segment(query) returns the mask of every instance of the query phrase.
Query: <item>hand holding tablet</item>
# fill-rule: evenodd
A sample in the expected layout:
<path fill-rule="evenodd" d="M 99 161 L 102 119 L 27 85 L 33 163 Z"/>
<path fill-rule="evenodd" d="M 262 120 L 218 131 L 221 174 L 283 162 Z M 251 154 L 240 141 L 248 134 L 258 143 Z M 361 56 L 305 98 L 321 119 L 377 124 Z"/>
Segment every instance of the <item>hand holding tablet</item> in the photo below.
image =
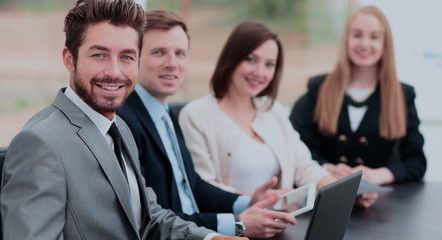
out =
<path fill-rule="evenodd" d="M 313 209 L 316 195 L 316 183 L 311 183 L 297 188 L 282 195 L 280 200 L 272 207 L 272 210 L 286 212 L 293 216 L 297 216 Z"/>

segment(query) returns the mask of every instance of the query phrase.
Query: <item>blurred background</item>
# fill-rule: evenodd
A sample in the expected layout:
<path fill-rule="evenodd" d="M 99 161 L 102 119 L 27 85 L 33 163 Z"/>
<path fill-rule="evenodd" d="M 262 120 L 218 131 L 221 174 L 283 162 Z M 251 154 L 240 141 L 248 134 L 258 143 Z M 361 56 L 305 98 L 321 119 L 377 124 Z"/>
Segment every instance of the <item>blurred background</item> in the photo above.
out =
<path fill-rule="evenodd" d="M 285 65 L 278 99 L 289 110 L 294 102 L 306 89 L 306 83 L 309 77 L 330 71 L 333 67 L 337 56 L 338 47 L 345 21 L 349 13 L 360 5 L 371 4 L 379 6 L 386 14 L 393 28 L 399 75 L 402 81 L 412 84 L 416 88 L 418 109 L 422 122 L 421 128 L 426 139 L 425 150 L 430 163 L 426 179 L 442 181 L 439 171 L 442 170 L 442 152 L 439 146 L 439 139 L 442 133 L 442 113 L 437 103 L 442 102 L 442 94 L 438 94 L 442 86 L 442 29 L 436 28 L 442 21 L 442 16 L 438 16 L 437 9 L 442 9 L 442 1 L 433 0 L 240 0 L 138 0 L 147 9 L 159 8 L 171 10 L 182 16 L 188 24 L 191 38 L 190 64 L 186 81 L 181 91 L 173 97 L 171 101 L 187 101 L 209 94 L 209 80 L 219 54 L 229 34 L 238 23 L 245 20 L 255 20 L 262 21 L 279 35 L 284 45 Z M 39 110 L 52 102 L 59 88 L 66 86 L 68 82 L 68 74 L 62 63 L 61 54 L 64 44 L 63 20 L 67 12 L 73 5 L 76 0 L 0 0 L 0 146 L 7 146 L 29 118 Z"/>

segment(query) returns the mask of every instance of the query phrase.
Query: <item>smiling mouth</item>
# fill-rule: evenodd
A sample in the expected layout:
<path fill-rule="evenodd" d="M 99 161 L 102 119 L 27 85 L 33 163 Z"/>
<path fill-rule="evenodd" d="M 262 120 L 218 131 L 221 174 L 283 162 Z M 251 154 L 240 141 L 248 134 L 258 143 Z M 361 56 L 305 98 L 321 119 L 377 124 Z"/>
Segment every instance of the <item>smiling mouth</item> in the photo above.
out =
<path fill-rule="evenodd" d="M 246 77 L 246 79 L 245 77 L 246 81 L 252 84 L 257 85 L 264 83 L 264 80 L 260 80 L 255 78 L 252 78 L 254 79 Z"/>
<path fill-rule="evenodd" d="M 113 86 L 108 85 L 104 85 L 96 84 L 99 88 L 109 91 L 117 91 L 126 86 L 127 85 L 116 85 L 118 86 L 112 85 Z"/>
<path fill-rule="evenodd" d="M 177 76 L 173 75 L 161 75 L 160 78 L 168 80 L 172 80 L 177 79 Z"/>
<path fill-rule="evenodd" d="M 120 78 L 115 78 L 106 77 L 102 78 L 93 78 L 91 83 L 98 87 L 98 88 L 103 89 L 107 91 L 117 91 L 123 88 L 131 85 L 130 81 L 128 79 Z"/>
<path fill-rule="evenodd" d="M 115 91 L 125 86 L 125 85 L 118 86 L 114 86 L 102 85 L 97 84 L 97 86 L 103 89 L 111 91 Z"/>
<path fill-rule="evenodd" d="M 249 82 L 256 85 L 261 84 L 261 82 L 260 81 L 252 80 L 246 80 Z"/>

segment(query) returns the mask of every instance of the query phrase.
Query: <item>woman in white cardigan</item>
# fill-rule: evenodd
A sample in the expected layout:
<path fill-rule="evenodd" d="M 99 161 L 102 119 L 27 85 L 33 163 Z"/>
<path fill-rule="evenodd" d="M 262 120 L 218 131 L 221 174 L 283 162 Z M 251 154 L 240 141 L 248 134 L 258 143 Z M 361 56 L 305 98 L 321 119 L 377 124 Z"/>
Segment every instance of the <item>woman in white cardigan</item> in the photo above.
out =
<path fill-rule="evenodd" d="M 244 194 L 254 192 L 255 188 L 265 182 L 273 176 L 278 176 L 278 188 L 290 188 L 314 182 L 320 187 L 335 180 L 332 176 L 311 159 L 311 155 L 308 149 L 300 139 L 298 134 L 292 127 L 281 105 L 275 100 L 283 66 L 283 57 L 282 46 L 277 36 L 261 23 L 247 21 L 237 26 L 230 36 L 224 47 L 211 80 L 211 85 L 214 95 L 201 98 L 191 102 L 184 107 L 180 114 L 179 121 L 185 137 L 186 144 L 192 155 L 196 170 L 205 180 L 228 191 Z M 365 206 L 371 205 L 377 196 L 376 195 L 364 199 Z"/>

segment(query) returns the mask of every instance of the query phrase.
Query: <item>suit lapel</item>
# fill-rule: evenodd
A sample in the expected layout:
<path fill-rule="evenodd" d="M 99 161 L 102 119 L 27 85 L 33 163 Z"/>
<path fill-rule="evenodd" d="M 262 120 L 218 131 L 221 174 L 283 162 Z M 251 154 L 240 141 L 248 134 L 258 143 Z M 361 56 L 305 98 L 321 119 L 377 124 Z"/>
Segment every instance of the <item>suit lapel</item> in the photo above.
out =
<path fill-rule="evenodd" d="M 161 139 L 154 123 L 150 115 L 141 100 L 137 93 L 134 91 L 130 96 L 127 101 L 131 103 L 129 104 L 134 107 L 136 111 L 134 111 L 139 119 L 143 126 L 152 137 L 153 138 L 155 143 L 161 150 L 164 155 L 164 157 L 168 158 L 167 153 L 165 149 Z"/>
<path fill-rule="evenodd" d="M 63 93 L 64 89 L 58 93 L 53 105 L 62 111 L 70 121 L 72 125 L 79 127 L 77 134 L 80 138 L 90 150 L 102 169 L 104 174 L 113 188 L 118 199 L 132 226 L 134 231 L 138 233 L 134 219 L 131 205 L 130 192 L 127 182 L 122 172 L 117 159 L 112 149 L 98 129 L 90 119 L 85 115 L 83 111 L 70 101 Z"/>
<path fill-rule="evenodd" d="M 113 188 L 122 207 L 135 231 L 138 232 L 136 226 L 131 205 L 130 192 L 127 182 L 123 173 L 120 166 L 118 165 L 118 161 L 109 144 L 104 139 L 96 139 L 103 136 L 101 134 L 92 122 L 93 128 L 89 127 L 82 127 L 78 132 L 79 136 L 89 148 L 94 155 L 96 159 L 100 165 L 103 171 Z"/>
<path fill-rule="evenodd" d="M 344 102 L 343 102 L 341 111 L 339 116 L 338 123 L 338 131 L 342 132 L 343 133 L 348 134 L 352 132 L 350 122 L 348 108 L 348 101 L 346 98 L 348 97 L 344 97 Z"/>
<path fill-rule="evenodd" d="M 117 116 L 117 120 L 119 126 L 121 126 L 121 133 L 124 141 L 123 142 L 127 159 L 131 164 L 136 177 L 141 199 L 140 199 L 142 207 L 142 220 L 143 220 L 141 228 L 142 230 L 144 226 L 151 218 L 149 212 L 149 202 L 147 198 L 147 194 L 144 187 L 145 185 L 144 180 L 140 171 L 139 162 L 137 156 L 133 155 L 134 151 L 137 149 L 136 144 L 133 140 L 131 133 L 130 135 L 130 130 L 122 121 L 124 121 Z"/>
<path fill-rule="evenodd" d="M 154 143 L 158 148 L 153 149 L 160 149 L 156 151 L 150 155 L 156 158 L 154 161 L 163 161 L 164 165 L 166 168 L 165 170 L 170 172 L 172 175 L 173 182 L 169 189 L 164 190 L 166 191 L 170 191 L 170 204 L 173 209 L 181 209 L 181 203 L 179 199 L 179 195 L 177 186 L 175 180 L 173 176 L 173 170 L 171 165 L 166 151 L 156 127 L 151 117 L 146 108 L 142 102 L 138 94 L 134 91 L 127 99 L 127 104 L 133 108 L 137 118 L 139 122 L 141 122 L 143 128 L 146 129 L 146 133 L 152 137 Z M 181 148 L 185 145 L 181 142 L 179 142 Z M 174 121 L 173 116 L 171 116 L 173 121 Z M 177 136 L 179 140 L 180 141 L 179 135 Z"/>

